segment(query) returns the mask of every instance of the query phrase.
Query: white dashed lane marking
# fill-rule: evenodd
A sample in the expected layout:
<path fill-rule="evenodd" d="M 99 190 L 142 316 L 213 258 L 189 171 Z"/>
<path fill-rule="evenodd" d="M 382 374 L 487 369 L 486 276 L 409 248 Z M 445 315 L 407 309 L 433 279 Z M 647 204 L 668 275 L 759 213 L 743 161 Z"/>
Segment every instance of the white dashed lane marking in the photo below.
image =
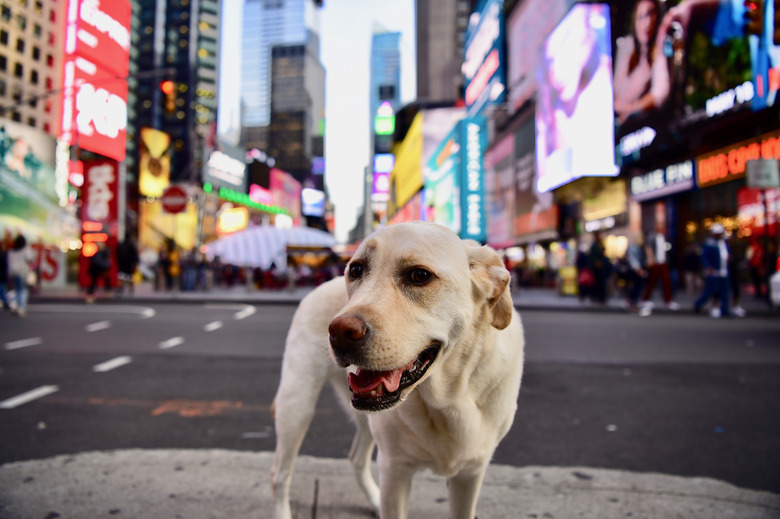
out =
<path fill-rule="evenodd" d="M 59 387 L 55 385 L 49 385 L 45 386 L 42 386 L 38 388 L 0 402 L 0 409 L 12 409 L 32 401 L 46 396 L 55 392 L 59 391 Z"/>
<path fill-rule="evenodd" d="M 85 328 L 87 332 L 93 332 L 110 328 L 112 323 L 109 321 L 99 321 L 99 322 L 88 324 Z"/>
<path fill-rule="evenodd" d="M 180 336 L 176 336 L 166 340 L 159 343 L 159 349 L 167 349 L 175 347 L 184 343 L 184 338 Z"/>
<path fill-rule="evenodd" d="M 204 306 L 206 309 L 229 310 L 233 310 L 237 309 L 240 310 L 232 315 L 235 320 L 241 320 L 246 318 L 256 313 L 256 307 L 249 305 L 239 304 L 241 305 L 229 304 L 208 304 Z"/>
<path fill-rule="evenodd" d="M 209 323 L 204 326 L 204 331 L 209 332 L 211 332 L 220 329 L 223 325 L 222 321 L 214 321 L 210 323 Z"/>
<path fill-rule="evenodd" d="M 103 373 L 123 366 L 132 362 L 132 357 L 128 356 L 120 356 L 115 358 L 99 364 L 93 366 L 92 370 L 95 372 Z"/>
<path fill-rule="evenodd" d="M 5 344 L 5 350 L 13 350 L 27 347 L 42 344 L 43 341 L 41 337 L 34 337 L 31 338 L 14 341 L 9 342 Z"/>

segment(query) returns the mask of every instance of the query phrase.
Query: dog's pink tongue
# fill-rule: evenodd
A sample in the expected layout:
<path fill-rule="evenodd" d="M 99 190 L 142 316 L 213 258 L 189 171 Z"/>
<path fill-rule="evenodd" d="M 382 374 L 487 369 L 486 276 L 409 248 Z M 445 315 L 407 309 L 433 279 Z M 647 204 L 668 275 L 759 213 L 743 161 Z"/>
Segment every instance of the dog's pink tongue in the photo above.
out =
<path fill-rule="evenodd" d="M 349 373 L 348 381 L 351 389 L 354 394 L 367 394 L 376 389 L 380 384 L 384 384 L 385 392 L 394 392 L 399 388 L 401 376 L 404 369 L 399 369 L 387 371 L 374 371 L 358 368 L 357 373 Z"/>

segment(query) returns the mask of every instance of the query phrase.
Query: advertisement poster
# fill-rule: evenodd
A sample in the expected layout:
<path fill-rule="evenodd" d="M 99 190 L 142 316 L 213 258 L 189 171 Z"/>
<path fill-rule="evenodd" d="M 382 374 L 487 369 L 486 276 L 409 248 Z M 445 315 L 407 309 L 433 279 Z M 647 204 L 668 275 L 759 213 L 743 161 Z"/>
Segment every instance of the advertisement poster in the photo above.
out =
<path fill-rule="evenodd" d="M 688 139 L 716 123 L 721 125 L 745 112 L 761 110 L 775 104 L 780 80 L 780 47 L 775 45 L 772 38 L 775 24 L 774 3 L 731 0 L 704 2 L 697 0 L 672 0 L 660 3 L 645 0 L 634 3 L 632 8 L 613 9 L 615 118 L 618 159 L 623 164 L 630 164 L 674 146 L 684 146 Z"/>
<path fill-rule="evenodd" d="M 297 181 L 289 173 L 273 167 L 270 171 L 269 188 L 273 195 L 276 206 L 281 208 L 288 212 L 293 218 L 293 227 L 297 227 L 301 225 L 301 193 L 302 189 L 301 184 Z"/>
<path fill-rule="evenodd" d="M 538 192 L 545 193 L 581 177 L 592 176 L 614 176 L 618 174 L 614 153 L 614 134 L 611 39 L 610 30 L 610 7 L 605 4 L 576 4 L 545 40 L 537 71 L 538 96 L 536 114 L 536 170 Z"/>
<path fill-rule="evenodd" d="M 61 206 L 53 164 L 54 140 L 42 132 L 9 122 L 0 127 L 0 231 L 1 235 L 23 233 L 29 241 L 42 241 L 48 245 L 58 247 L 78 239 L 79 223 L 72 208 Z"/>
<path fill-rule="evenodd" d="M 514 245 L 512 229 L 512 224 L 515 208 L 514 142 L 514 135 L 508 135 L 486 153 L 484 162 L 485 166 L 487 221 L 487 227 L 488 243 L 495 248 L 502 248 Z"/>
<path fill-rule="evenodd" d="M 97 251 L 98 243 L 102 242 L 107 244 L 112 251 L 112 257 L 118 241 L 118 199 L 119 177 L 118 164 L 115 160 L 105 159 L 84 162 L 84 184 L 81 189 L 82 251 L 80 258 L 79 281 L 80 286 L 88 286 L 90 282 L 89 269 L 91 258 Z M 117 264 L 113 262 L 109 271 L 110 278 L 114 281 L 117 271 Z"/>
<path fill-rule="evenodd" d="M 126 79 L 129 63 L 131 9 L 129 0 L 114 0 L 102 3 L 94 0 L 69 0 L 66 11 L 61 114 L 59 137 L 69 144 L 77 144 L 82 148 L 118 160 L 124 160 L 126 153 L 127 103 L 128 85 Z"/>

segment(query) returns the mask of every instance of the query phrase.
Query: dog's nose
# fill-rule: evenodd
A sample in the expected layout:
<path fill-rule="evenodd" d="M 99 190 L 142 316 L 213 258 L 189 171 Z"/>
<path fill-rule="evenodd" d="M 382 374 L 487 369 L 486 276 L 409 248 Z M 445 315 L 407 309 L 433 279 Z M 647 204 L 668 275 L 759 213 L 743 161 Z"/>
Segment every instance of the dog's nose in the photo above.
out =
<path fill-rule="evenodd" d="M 332 345 L 351 346 L 357 345 L 367 334 L 368 328 L 366 324 L 360 317 L 350 314 L 346 314 L 337 317 L 332 320 L 329 326 L 329 338 Z"/>

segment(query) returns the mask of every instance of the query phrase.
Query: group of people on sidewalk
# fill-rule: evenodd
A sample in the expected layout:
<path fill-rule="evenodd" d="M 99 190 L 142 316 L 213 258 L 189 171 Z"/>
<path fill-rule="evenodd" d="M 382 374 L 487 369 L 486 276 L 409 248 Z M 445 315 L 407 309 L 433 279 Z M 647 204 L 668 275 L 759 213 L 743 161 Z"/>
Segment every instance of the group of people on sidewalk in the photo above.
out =
<path fill-rule="evenodd" d="M 640 232 L 634 235 L 626 250 L 626 260 L 628 264 L 627 282 L 628 286 L 625 307 L 643 317 L 651 315 L 653 310 L 652 296 L 656 286 L 660 283 L 664 302 L 669 310 L 678 310 L 680 305 L 673 300 L 671 273 L 668 258 L 669 246 L 663 233 L 663 229 L 659 228 L 644 241 Z M 698 259 L 704 285 L 694 304 L 694 311 L 699 313 L 708 306 L 710 317 L 717 318 L 731 316 L 743 317 L 747 313 L 739 304 L 739 290 L 735 258 L 727 244 L 724 226 L 715 222 L 711 227 L 709 237 L 704 241 Z"/>

